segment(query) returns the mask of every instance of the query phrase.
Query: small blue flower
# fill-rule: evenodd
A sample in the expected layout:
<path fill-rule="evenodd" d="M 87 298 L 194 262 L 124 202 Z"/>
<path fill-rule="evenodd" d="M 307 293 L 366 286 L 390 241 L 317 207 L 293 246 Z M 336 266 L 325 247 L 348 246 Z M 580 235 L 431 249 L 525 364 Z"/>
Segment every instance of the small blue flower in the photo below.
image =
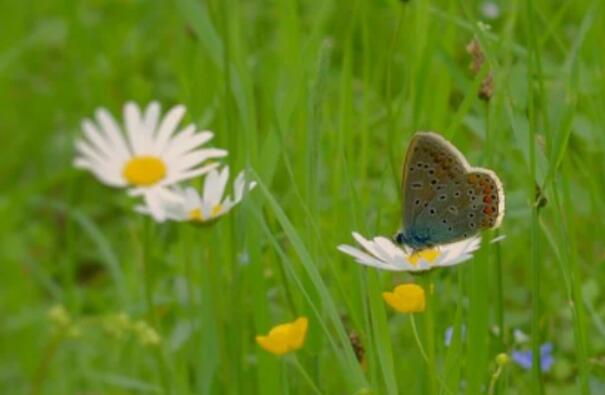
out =
<path fill-rule="evenodd" d="M 540 364 L 542 372 L 548 372 L 554 363 L 554 359 L 552 355 L 553 347 L 552 343 L 546 343 L 540 346 Z M 532 359 L 533 355 L 531 350 L 526 351 L 512 351 L 512 357 L 513 361 L 526 370 L 530 370 L 532 366 Z"/>
<path fill-rule="evenodd" d="M 449 347 L 451 343 L 454 332 L 454 328 L 453 326 L 449 326 L 445 331 L 444 336 L 444 342 L 447 348 L 448 347 Z M 461 331 L 462 339 L 464 339 L 466 334 L 466 329 L 465 325 L 461 325 Z"/>
<path fill-rule="evenodd" d="M 446 329 L 444 336 L 444 339 L 445 345 L 449 347 L 450 346 L 453 334 L 453 328 L 454 327 L 450 326 Z"/>

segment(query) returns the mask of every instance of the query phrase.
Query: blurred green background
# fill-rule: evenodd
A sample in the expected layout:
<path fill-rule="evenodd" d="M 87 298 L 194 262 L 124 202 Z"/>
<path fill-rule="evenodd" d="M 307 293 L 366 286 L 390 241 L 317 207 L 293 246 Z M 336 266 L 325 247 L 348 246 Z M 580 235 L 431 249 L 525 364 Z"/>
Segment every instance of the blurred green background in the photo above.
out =
<path fill-rule="evenodd" d="M 479 393 L 599 394 L 605 392 L 605 307 L 603 303 L 605 212 L 605 11 L 601 0 L 347 1 L 123 0 L 2 1 L 0 13 L 0 391 L 4 394 L 256 393 L 260 394 L 311 393 L 296 361 L 324 393 L 420 394 Z M 335 249 L 338 244 L 352 243 L 351 231 L 392 236 L 400 225 L 400 170 L 407 142 L 415 130 L 438 130 L 463 151 L 472 164 L 493 168 L 502 179 L 507 197 L 507 213 L 499 233 L 507 236 L 502 243 L 484 246 L 471 262 L 415 279 L 435 287 L 428 310 L 416 317 L 420 338 L 415 338 L 409 316 L 394 313 L 382 302 L 381 293 L 414 278 L 404 273 L 383 273 L 361 267 Z M 250 167 L 261 184 L 241 206 L 212 226 L 197 228 L 184 224 L 150 224 L 132 210 L 135 202 L 120 191 L 103 187 L 90 174 L 73 169 L 74 139 L 80 135 L 80 121 L 102 105 L 120 118 L 124 102 L 159 100 L 165 109 L 180 102 L 188 107 L 187 120 L 217 133 L 212 144 L 229 149 L 228 163 L 236 170 Z M 303 314 L 310 318 L 308 340 L 296 356 L 274 357 L 256 346 L 254 336 Z M 494 380 L 496 354 L 529 349 L 552 342 L 555 363 L 547 372 L 529 371 L 509 362 Z M 119 313 L 152 326 L 161 338 L 160 345 L 146 345 L 143 337 L 121 332 Z M 482 70 L 474 75 L 466 45 L 476 37 L 486 58 Z M 142 275 L 144 258 L 152 265 L 153 312 L 146 308 Z M 348 340 L 353 333 L 365 350 L 365 362 L 359 366 Z M 477 94 L 489 72 L 493 77 L 493 97 L 483 101 Z M 467 331 L 446 348 L 444 333 L 450 325 Z M 521 344 L 512 336 L 515 328 L 527 333 L 529 340 Z M 68 319 L 70 332 L 56 322 Z"/>

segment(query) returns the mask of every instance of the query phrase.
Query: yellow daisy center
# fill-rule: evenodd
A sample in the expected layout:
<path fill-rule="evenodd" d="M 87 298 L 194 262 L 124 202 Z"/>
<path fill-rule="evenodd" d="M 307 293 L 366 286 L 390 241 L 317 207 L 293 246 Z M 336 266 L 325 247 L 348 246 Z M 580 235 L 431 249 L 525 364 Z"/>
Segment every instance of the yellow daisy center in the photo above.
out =
<path fill-rule="evenodd" d="M 196 221 L 201 222 L 214 218 L 219 215 L 223 211 L 223 207 L 221 204 L 217 204 L 211 210 L 209 218 L 205 218 L 201 210 L 202 209 L 197 208 L 193 209 L 190 211 L 188 216 L 190 221 Z"/>
<path fill-rule="evenodd" d="M 408 261 L 413 265 L 417 265 L 421 259 L 425 260 L 429 263 L 433 263 L 437 259 L 440 254 L 436 248 L 431 248 L 422 250 L 415 252 L 409 256 Z"/>
<path fill-rule="evenodd" d="M 223 206 L 219 203 L 212 208 L 211 213 L 211 217 L 215 217 L 219 215 L 223 210 Z"/>
<path fill-rule="evenodd" d="M 161 159 L 153 156 L 135 156 L 126 163 L 123 169 L 123 176 L 130 184 L 143 187 L 152 185 L 163 179 L 166 175 L 166 165 Z"/>
<path fill-rule="evenodd" d="M 195 208 L 189 212 L 189 219 L 193 221 L 204 221 L 204 218 L 202 213 L 200 209 L 199 208 Z"/>

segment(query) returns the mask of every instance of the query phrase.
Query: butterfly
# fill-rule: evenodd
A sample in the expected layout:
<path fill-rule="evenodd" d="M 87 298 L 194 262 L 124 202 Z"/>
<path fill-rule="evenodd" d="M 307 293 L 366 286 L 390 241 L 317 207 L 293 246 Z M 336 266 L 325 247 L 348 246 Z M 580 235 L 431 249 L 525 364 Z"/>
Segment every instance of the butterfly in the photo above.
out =
<path fill-rule="evenodd" d="M 398 244 L 408 246 L 415 250 L 420 250 L 465 239 L 476 235 L 480 230 L 498 227 L 503 219 L 505 198 L 501 182 L 496 174 L 491 170 L 470 166 L 459 150 L 439 134 L 431 132 L 417 132 L 413 137 L 408 147 L 403 167 L 402 187 L 403 197 L 403 228 L 394 238 Z"/>

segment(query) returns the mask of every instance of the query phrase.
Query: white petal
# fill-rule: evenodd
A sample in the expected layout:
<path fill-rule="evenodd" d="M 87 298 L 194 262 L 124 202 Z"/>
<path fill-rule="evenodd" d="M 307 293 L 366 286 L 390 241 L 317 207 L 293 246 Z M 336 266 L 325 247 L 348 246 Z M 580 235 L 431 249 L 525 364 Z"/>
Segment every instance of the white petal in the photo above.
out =
<path fill-rule="evenodd" d="M 145 141 L 149 139 L 145 136 L 148 132 L 144 124 L 141 112 L 137 104 L 129 102 L 124 105 L 124 119 L 126 132 L 132 152 L 136 155 L 140 155 L 145 152 Z"/>
<path fill-rule="evenodd" d="M 161 109 L 160 104 L 154 101 L 149 104 L 146 109 L 143 118 L 143 122 L 146 130 L 147 130 L 150 137 L 154 137 L 157 127 L 160 115 Z M 153 148 L 152 146 L 148 148 Z"/>
<path fill-rule="evenodd" d="M 164 202 L 168 204 L 180 204 L 180 205 L 184 204 L 185 200 L 182 194 L 179 193 L 168 188 L 158 188 L 157 191 L 158 197 Z"/>
<path fill-rule="evenodd" d="M 80 156 L 98 165 L 107 165 L 108 159 L 101 153 L 91 147 L 86 141 L 80 139 L 76 140 L 75 147 L 76 145 L 76 150 Z"/>
<path fill-rule="evenodd" d="M 217 163 L 211 163 L 211 164 L 192 170 L 177 173 L 177 174 L 166 178 L 159 183 L 159 186 L 168 186 L 190 179 L 198 177 L 212 170 L 220 165 Z"/>
<path fill-rule="evenodd" d="M 371 262 L 379 266 L 385 266 L 385 263 L 381 261 L 361 250 L 355 247 L 348 245 L 343 244 L 336 247 L 338 250 L 351 256 L 355 258 L 359 261 L 367 262 Z"/>
<path fill-rule="evenodd" d="M 195 135 L 195 125 L 191 124 L 184 128 L 171 139 L 167 144 L 167 146 L 163 156 L 166 158 L 171 157 L 178 157 L 184 152 L 188 152 L 191 148 L 189 142 Z"/>
<path fill-rule="evenodd" d="M 144 195 L 144 200 L 150 213 L 154 219 L 158 222 L 164 222 L 165 218 L 164 210 L 162 206 L 162 203 L 157 194 L 157 191 L 149 190 Z"/>
<path fill-rule="evenodd" d="M 195 125 L 190 125 L 180 132 L 176 134 L 169 144 L 163 155 L 168 161 L 182 156 L 201 146 L 211 139 L 214 135 L 210 132 L 195 133 Z"/>
<path fill-rule="evenodd" d="M 76 158 L 76 161 L 80 163 L 86 162 L 89 164 L 86 168 L 92 172 L 103 182 L 112 186 L 122 186 L 126 184 L 119 169 L 121 163 L 109 160 L 96 151 L 87 143 L 83 140 L 76 140 L 76 148 L 80 156 Z M 80 168 L 84 168 L 84 166 L 79 166 Z"/>
<path fill-rule="evenodd" d="M 84 158 L 75 158 L 74 164 L 77 168 L 84 169 L 89 171 L 99 180 L 103 183 L 110 186 L 115 187 L 123 187 L 127 184 L 119 177 L 117 177 L 113 174 L 105 167 L 99 165 Z"/>
<path fill-rule="evenodd" d="M 137 205 L 134 207 L 134 211 L 140 214 L 149 215 L 151 215 L 148 206 L 144 205 Z"/>
<path fill-rule="evenodd" d="M 412 264 L 409 259 L 413 251 L 408 251 L 395 244 L 391 239 L 383 236 L 374 237 L 371 241 L 366 239 L 358 233 L 353 232 L 353 238 L 367 251 L 363 251 L 350 246 L 343 245 L 338 247 L 339 250 L 353 256 L 359 263 L 375 267 L 386 270 L 391 270 L 415 272 L 426 271 L 441 266 L 452 266 L 460 263 L 472 258 L 472 252 L 480 247 L 480 238 L 478 237 L 461 241 L 447 245 L 439 246 L 440 253 L 436 261 L 429 262 L 422 257 L 416 264 Z"/>
<path fill-rule="evenodd" d="M 506 237 L 506 235 L 501 235 L 491 240 L 491 243 L 496 243 L 501 241 L 505 239 Z"/>
<path fill-rule="evenodd" d="M 397 256 L 393 262 L 392 263 L 392 264 L 400 269 L 400 270 L 405 271 L 418 271 L 417 267 L 409 262 L 408 258 L 409 256 L 402 252 L 402 254 Z"/>
<path fill-rule="evenodd" d="M 211 148 L 207 148 L 194 151 L 183 156 L 170 162 L 169 161 L 170 167 L 169 171 L 177 172 L 178 171 L 182 171 L 190 169 L 207 160 L 213 158 L 222 157 L 228 155 L 226 150 Z"/>
<path fill-rule="evenodd" d="M 446 257 L 454 257 L 454 258 L 468 250 L 470 245 L 471 245 L 472 239 L 467 239 L 469 240 L 465 240 L 447 245 L 443 246 L 442 249 L 443 252 Z"/>
<path fill-rule="evenodd" d="M 229 167 L 225 166 L 222 170 L 218 171 L 211 171 L 206 177 L 204 184 L 203 196 L 203 200 L 207 203 L 213 206 L 220 203 L 229 177 Z"/>
<path fill-rule="evenodd" d="M 424 260 L 420 260 L 414 267 L 415 268 L 411 271 L 417 272 L 420 271 L 424 271 L 432 269 L 435 266 L 430 264 Z"/>
<path fill-rule="evenodd" d="M 82 127 L 85 136 L 88 141 L 92 144 L 96 151 L 103 154 L 103 156 L 109 160 L 113 160 L 116 156 L 114 151 L 112 148 L 111 143 L 106 137 L 102 135 L 95 125 L 89 119 L 84 119 L 82 122 Z"/>
<path fill-rule="evenodd" d="M 394 243 L 389 239 L 385 237 L 374 237 L 374 241 L 380 248 L 385 253 L 385 257 L 388 257 L 389 262 L 393 261 L 398 256 L 403 254 L 400 248 L 394 245 Z"/>
<path fill-rule="evenodd" d="M 207 201 L 206 200 L 202 200 L 200 206 L 200 208 L 202 215 L 203 218 L 210 218 L 212 213 L 213 205 Z"/>
<path fill-rule="evenodd" d="M 241 171 L 238 175 L 234 183 L 234 203 L 237 203 L 241 201 L 243 197 L 246 184 L 247 181 L 245 177 L 245 171 Z M 256 185 L 256 181 L 248 181 L 248 191 L 251 191 Z"/>
<path fill-rule="evenodd" d="M 189 212 L 192 210 L 201 208 L 201 199 L 196 189 L 192 187 L 187 187 L 184 192 L 185 201 L 184 205 L 185 209 Z"/>
<path fill-rule="evenodd" d="M 438 266 L 446 267 L 449 266 L 453 266 L 468 260 L 472 258 L 473 256 L 474 255 L 467 254 L 463 254 L 444 262 Z"/>
<path fill-rule="evenodd" d="M 170 138 L 175 131 L 185 112 L 185 106 L 181 105 L 177 105 L 170 110 L 165 116 L 160 124 L 160 125 L 155 136 L 154 147 L 154 153 L 161 155 L 167 147 L 167 144 Z"/>
<path fill-rule="evenodd" d="M 358 263 L 368 266 L 378 268 L 383 270 L 396 271 L 400 270 L 397 267 L 390 265 L 380 260 L 375 258 L 356 248 L 348 245 L 338 245 L 338 250 L 354 257 Z"/>
<path fill-rule="evenodd" d="M 122 131 L 111 114 L 105 108 L 99 108 L 95 113 L 97 121 L 101 127 L 101 129 L 112 145 L 112 149 L 118 158 L 124 161 L 132 156 L 125 141 Z"/>
<path fill-rule="evenodd" d="M 353 231 L 353 236 L 358 243 L 368 252 L 376 257 L 380 259 L 382 258 L 380 250 L 376 249 L 375 245 L 373 242 L 366 239 L 358 233 L 354 232 Z"/>

